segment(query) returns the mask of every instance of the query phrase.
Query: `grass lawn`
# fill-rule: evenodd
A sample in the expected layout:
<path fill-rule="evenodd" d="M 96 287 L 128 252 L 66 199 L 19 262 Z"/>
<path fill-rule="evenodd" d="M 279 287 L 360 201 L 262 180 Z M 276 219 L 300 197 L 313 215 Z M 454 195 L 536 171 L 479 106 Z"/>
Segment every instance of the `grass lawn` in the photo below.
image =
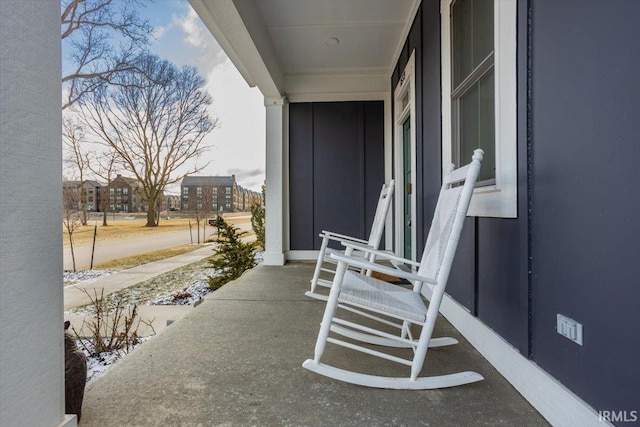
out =
<path fill-rule="evenodd" d="M 191 245 L 183 245 L 172 248 L 149 252 L 147 253 L 117 259 L 98 264 L 94 266 L 95 269 L 118 270 L 123 270 L 167 258 L 183 254 L 200 248 L 203 246 Z"/>
<path fill-rule="evenodd" d="M 159 226 L 155 227 L 145 227 L 146 219 L 137 219 L 108 221 L 108 226 L 102 226 L 102 222 L 98 220 L 97 227 L 98 238 L 101 240 L 107 240 L 138 236 L 150 235 L 158 233 L 185 230 L 189 230 L 189 219 L 179 219 L 161 220 Z M 80 244 L 92 241 L 94 232 L 95 222 L 90 222 L 85 226 L 81 226 L 73 232 L 74 244 Z M 66 246 L 70 243 L 66 230 L 63 225 L 63 242 Z M 195 222 L 191 220 L 192 225 L 195 231 Z"/>
<path fill-rule="evenodd" d="M 190 221 L 195 235 L 196 225 L 195 220 L 187 218 L 161 219 L 160 224 L 156 227 L 145 227 L 146 222 L 146 218 L 124 219 L 111 220 L 109 217 L 108 226 L 102 226 L 102 220 L 97 221 L 97 237 L 100 241 L 139 236 L 144 236 L 158 233 L 188 230 Z M 74 245 L 92 242 L 96 221 L 92 220 L 85 226 L 81 226 L 73 232 Z M 225 220 L 231 224 L 235 225 L 245 222 L 250 222 L 249 214 L 240 216 L 225 216 Z M 63 244 L 68 246 L 69 242 L 68 234 L 63 225 Z M 207 225 L 206 229 L 209 231 L 213 228 Z M 203 223 L 199 224 L 202 228 Z"/>

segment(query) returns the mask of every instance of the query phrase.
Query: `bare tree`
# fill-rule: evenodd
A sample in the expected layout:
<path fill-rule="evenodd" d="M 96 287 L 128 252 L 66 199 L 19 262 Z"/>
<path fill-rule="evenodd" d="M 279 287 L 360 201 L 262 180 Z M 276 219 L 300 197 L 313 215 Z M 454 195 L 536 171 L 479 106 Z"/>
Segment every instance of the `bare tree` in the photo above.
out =
<path fill-rule="evenodd" d="M 73 241 L 73 234 L 81 225 L 81 213 L 78 209 L 81 197 L 82 182 L 78 187 L 77 185 L 63 182 L 63 226 L 69 238 L 72 259 L 73 269 L 74 273 L 76 270 L 76 265 Z"/>
<path fill-rule="evenodd" d="M 117 77 L 119 73 L 140 71 L 135 64 L 137 57 L 146 50 L 148 39 L 153 30 L 149 23 L 139 17 L 136 8 L 142 3 L 137 0 L 61 0 L 61 39 L 74 68 L 63 74 L 62 83 L 66 90 L 62 108 L 64 110 L 102 84 L 119 84 Z"/>
<path fill-rule="evenodd" d="M 190 200 L 190 204 L 189 215 L 196 221 L 197 237 L 197 242 L 198 244 L 206 242 L 206 228 L 207 220 L 210 215 L 213 201 L 213 188 L 210 186 L 204 186 L 202 187 L 198 187 L 198 192 L 194 200 Z M 200 237 L 200 225 L 202 222 L 202 241 Z"/>
<path fill-rule="evenodd" d="M 81 127 L 70 118 L 66 118 L 63 122 L 62 133 L 63 144 L 68 150 L 65 160 L 73 169 L 79 173 L 80 187 L 80 191 L 78 203 L 81 214 L 81 221 L 82 225 L 87 225 L 87 193 L 84 180 L 86 170 L 89 169 L 89 159 L 88 154 L 85 150 L 83 143 L 85 138 L 84 131 Z"/>
<path fill-rule="evenodd" d="M 100 203 L 100 208 L 103 213 L 103 226 L 108 226 L 107 216 L 110 204 L 110 193 L 111 183 L 114 175 L 117 171 L 117 154 L 114 150 L 110 150 L 99 153 L 93 152 L 90 155 L 89 168 L 93 174 L 106 182 L 106 186 L 102 191 L 102 197 Z"/>
<path fill-rule="evenodd" d="M 156 226 L 156 202 L 166 186 L 180 181 L 185 174 L 193 174 L 207 166 L 208 162 L 178 175 L 177 171 L 210 148 L 202 139 L 216 126 L 216 120 L 210 117 L 208 109 L 212 97 L 203 89 L 204 81 L 193 66 L 179 69 L 169 62 L 152 55 L 145 55 L 136 65 L 145 72 L 122 72 L 116 78 L 120 84 L 100 87 L 79 103 L 80 120 L 93 132 L 102 143 L 112 148 L 118 154 L 118 162 L 141 183 L 143 195 L 148 204 L 146 227 Z"/>
<path fill-rule="evenodd" d="M 204 219 L 203 224 L 203 243 L 207 241 L 206 234 L 206 227 L 208 219 L 211 215 L 213 202 L 214 201 L 213 186 L 204 186 L 202 189 L 202 198 L 201 196 L 202 204 L 202 214 Z"/>
<path fill-rule="evenodd" d="M 200 224 L 204 218 L 202 208 L 202 204 L 200 200 L 198 200 L 189 211 L 190 216 L 196 221 L 197 244 L 201 244 L 200 233 Z"/>

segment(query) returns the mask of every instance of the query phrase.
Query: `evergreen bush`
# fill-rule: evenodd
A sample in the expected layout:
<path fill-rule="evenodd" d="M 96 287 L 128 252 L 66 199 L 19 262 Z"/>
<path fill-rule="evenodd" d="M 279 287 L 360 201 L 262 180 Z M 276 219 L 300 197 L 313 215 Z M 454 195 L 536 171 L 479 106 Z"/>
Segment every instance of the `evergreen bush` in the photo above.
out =
<path fill-rule="evenodd" d="M 219 274 L 209 278 L 209 285 L 213 290 L 217 289 L 229 281 L 236 279 L 246 270 L 252 268 L 255 264 L 255 260 L 254 256 L 256 251 L 255 244 L 243 242 L 242 237 L 245 233 L 225 222 L 221 216 L 218 216 L 214 225 L 217 230 L 217 237 L 214 241 L 218 244 L 214 251 L 216 256 L 210 261 L 211 267 L 217 270 Z"/>

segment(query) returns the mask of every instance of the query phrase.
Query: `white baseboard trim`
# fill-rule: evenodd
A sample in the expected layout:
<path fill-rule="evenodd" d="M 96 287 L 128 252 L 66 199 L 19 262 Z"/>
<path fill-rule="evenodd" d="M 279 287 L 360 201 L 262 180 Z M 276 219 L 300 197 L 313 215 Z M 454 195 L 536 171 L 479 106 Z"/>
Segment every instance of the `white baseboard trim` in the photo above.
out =
<path fill-rule="evenodd" d="M 477 318 L 473 316 L 462 306 L 446 294 L 441 305 L 441 313 L 516 389 L 546 420 L 554 426 L 613 426 L 609 422 L 602 420 L 594 409 L 532 361 L 523 356 L 511 345 Z"/>
<path fill-rule="evenodd" d="M 73 414 L 66 414 L 63 420 L 56 426 L 59 427 L 77 427 L 77 415 Z"/>
<path fill-rule="evenodd" d="M 316 261 L 319 254 L 319 250 L 294 250 L 286 252 L 286 260 L 291 261 Z"/>
<path fill-rule="evenodd" d="M 263 263 L 264 265 L 275 266 L 281 266 L 285 264 L 285 257 L 284 253 L 276 252 L 265 252 L 264 254 Z"/>

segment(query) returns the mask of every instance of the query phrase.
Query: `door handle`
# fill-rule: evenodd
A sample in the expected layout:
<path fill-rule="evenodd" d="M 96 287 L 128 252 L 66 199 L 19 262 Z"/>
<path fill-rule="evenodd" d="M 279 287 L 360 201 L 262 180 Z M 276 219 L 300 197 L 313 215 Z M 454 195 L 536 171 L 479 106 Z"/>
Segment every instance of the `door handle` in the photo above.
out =
<path fill-rule="evenodd" d="M 412 194 L 412 183 L 408 183 L 407 186 L 407 194 Z"/>

